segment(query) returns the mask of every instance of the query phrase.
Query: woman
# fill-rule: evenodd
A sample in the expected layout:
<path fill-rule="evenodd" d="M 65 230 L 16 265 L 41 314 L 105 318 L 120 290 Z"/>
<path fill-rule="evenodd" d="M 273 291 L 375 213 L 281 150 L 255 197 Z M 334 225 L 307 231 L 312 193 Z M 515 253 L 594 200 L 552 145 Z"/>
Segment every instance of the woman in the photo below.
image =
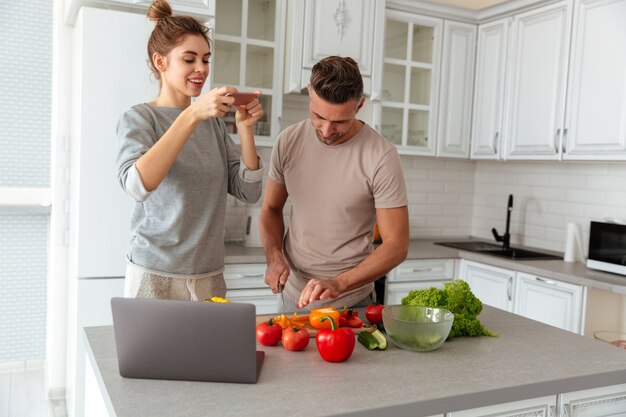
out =
<path fill-rule="evenodd" d="M 126 296 L 168 299 L 201 300 L 215 296 L 224 297 L 226 293 L 223 271 L 224 246 L 223 241 L 227 192 L 246 202 L 256 202 L 261 194 L 262 165 L 256 153 L 252 126 L 264 114 L 257 97 L 245 106 L 236 106 L 236 122 L 241 141 L 240 149 L 230 138 L 221 119 L 235 101 L 226 94 L 238 92 L 234 87 L 224 87 L 199 95 L 208 76 L 208 64 L 211 53 L 206 27 L 190 16 L 172 16 L 171 6 L 165 0 L 155 0 L 148 11 L 148 18 L 156 23 L 148 44 L 149 63 L 154 76 L 160 81 L 160 91 L 156 100 L 134 106 L 120 117 L 117 128 L 119 146 L 116 164 L 121 187 L 136 201 L 132 214 L 125 287 Z"/>

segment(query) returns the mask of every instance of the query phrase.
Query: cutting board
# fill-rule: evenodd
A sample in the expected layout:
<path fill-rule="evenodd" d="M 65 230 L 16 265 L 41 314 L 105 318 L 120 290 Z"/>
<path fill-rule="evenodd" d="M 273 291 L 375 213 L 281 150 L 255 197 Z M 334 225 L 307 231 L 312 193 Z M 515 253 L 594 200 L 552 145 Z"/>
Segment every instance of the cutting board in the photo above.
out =
<path fill-rule="evenodd" d="M 363 327 L 357 328 L 352 328 L 345 326 L 349 329 L 356 335 L 365 330 L 369 332 L 373 332 L 376 328 L 368 324 L 364 323 Z M 256 316 L 256 324 L 263 323 L 261 322 L 266 322 L 270 319 L 274 317 L 279 316 L 278 314 L 273 314 L 271 315 L 260 315 Z M 310 337 L 315 337 L 320 330 L 313 328 L 308 321 L 303 327 L 308 331 Z M 293 313 L 289 314 L 286 314 L 287 317 L 291 317 Z"/>

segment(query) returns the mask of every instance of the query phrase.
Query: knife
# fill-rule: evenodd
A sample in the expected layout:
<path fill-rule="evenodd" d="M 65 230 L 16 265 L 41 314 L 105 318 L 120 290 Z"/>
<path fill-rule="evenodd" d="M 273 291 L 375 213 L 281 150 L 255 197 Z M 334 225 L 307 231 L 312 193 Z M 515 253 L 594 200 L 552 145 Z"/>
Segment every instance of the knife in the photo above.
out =
<path fill-rule="evenodd" d="M 281 307 L 279 313 L 281 313 L 282 315 L 284 308 L 284 296 L 283 292 L 284 288 L 279 279 L 278 282 L 278 292 L 280 293 L 281 301 Z"/>

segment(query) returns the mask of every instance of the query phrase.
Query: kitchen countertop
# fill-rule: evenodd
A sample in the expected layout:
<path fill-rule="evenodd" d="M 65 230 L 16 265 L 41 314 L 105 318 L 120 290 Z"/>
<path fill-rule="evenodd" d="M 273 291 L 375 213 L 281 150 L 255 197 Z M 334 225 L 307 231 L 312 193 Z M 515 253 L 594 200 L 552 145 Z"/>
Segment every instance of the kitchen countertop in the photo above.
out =
<path fill-rule="evenodd" d="M 479 318 L 486 327 L 498 333 L 500 337 L 456 338 L 446 342 L 435 352 L 417 353 L 398 349 L 390 343 L 387 351 L 369 351 L 357 343 L 352 357 L 344 363 L 327 363 L 320 358 L 313 340 L 303 352 L 290 352 L 280 346 L 270 347 L 258 346 L 266 355 L 257 384 L 239 384 L 130 379 L 122 378 L 119 374 L 112 326 L 85 328 L 86 350 L 107 407 L 115 417 L 204 416 L 208 415 L 257 417 L 282 415 L 303 416 L 357 415 L 361 416 L 408 415 L 419 417 L 482 406 L 624 383 L 626 379 L 626 351 L 597 340 L 562 330 L 500 310 L 486 306 Z"/>
<path fill-rule="evenodd" d="M 450 258 L 461 258 L 536 275 L 619 294 L 626 295 L 626 276 L 602 272 L 587 268 L 582 262 L 567 263 L 562 260 L 514 260 L 441 246 L 433 243 L 437 241 L 446 241 L 469 240 L 468 238 L 443 238 L 435 240 L 411 240 L 408 253 L 407 260 Z M 228 264 L 255 263 L 266 263 L 263 248 L 257 248 L 245 247 L 236 243 L 227 243 L 225 261 Z M 525 248 L 521 244 L 515 247 Z"/>

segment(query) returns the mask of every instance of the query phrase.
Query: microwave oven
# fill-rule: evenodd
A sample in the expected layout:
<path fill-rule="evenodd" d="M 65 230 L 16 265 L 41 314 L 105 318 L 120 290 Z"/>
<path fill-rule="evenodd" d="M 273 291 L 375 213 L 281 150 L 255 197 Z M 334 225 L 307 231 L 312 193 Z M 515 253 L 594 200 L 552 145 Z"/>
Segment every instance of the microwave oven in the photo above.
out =
<path fill-rule="evenodd" d="M 590 234 L 587 267 L 608 272 L 626 275 L 626 225 L 622 224 L 599 222 L 592 221 L 590 225 Z"/>

